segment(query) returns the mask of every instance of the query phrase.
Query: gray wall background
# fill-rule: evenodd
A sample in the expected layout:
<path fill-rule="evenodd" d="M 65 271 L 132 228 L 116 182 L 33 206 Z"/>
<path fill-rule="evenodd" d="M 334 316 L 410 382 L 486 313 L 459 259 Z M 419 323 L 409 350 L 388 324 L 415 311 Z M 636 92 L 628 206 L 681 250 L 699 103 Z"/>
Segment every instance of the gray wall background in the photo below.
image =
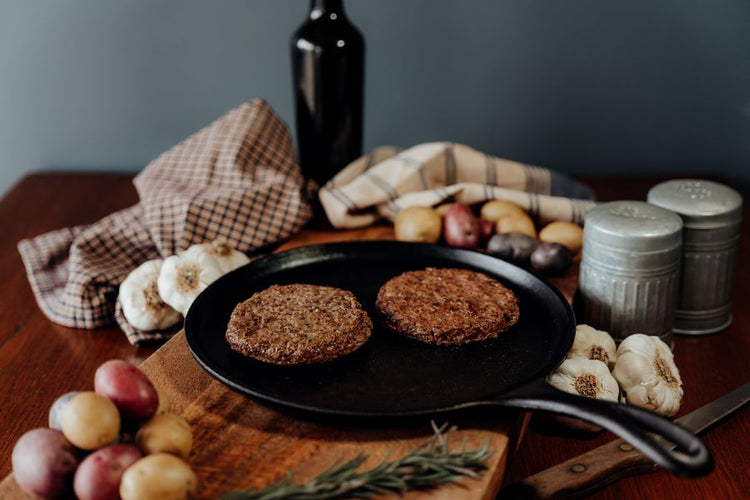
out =
<path fill-rule="evenodd" d="M 750 2 L 744 0 L 617 2 L 597 0 L 461 0 L 348 0 L 347 11 L 367 39 L 365 148 L 386 144 L 406 146 L 425 141 L 452 139 L 496 155 L 572 173 L 667 173 L 679 171 L 725 175 L 741 183 L 750 182 Z M 123 170 L 138 170 L 156 155 L 241 102 L 263 96 L 293 126 L 288 42 L 292 32 L 305 18 L 308 0 L 114 0 L 0 0 L 0 194 L 26 172 L 46 168 Z"/>

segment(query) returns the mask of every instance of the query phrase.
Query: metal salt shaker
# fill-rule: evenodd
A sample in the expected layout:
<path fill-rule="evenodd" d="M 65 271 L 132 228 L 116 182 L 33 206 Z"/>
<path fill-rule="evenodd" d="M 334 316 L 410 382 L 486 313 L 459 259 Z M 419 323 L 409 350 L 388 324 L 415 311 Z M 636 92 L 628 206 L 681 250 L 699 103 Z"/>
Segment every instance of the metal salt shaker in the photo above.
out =
<path fill-rule="evenodd" d="M 738 250 L 739 235 L 742 216 L 742 197 L 734 190 L 721 184 L 703 180 L 684 179 L 665 182 L 653 187 L 648 194 L 648 202 L 673 211 L 683 218 L 683 254 L 680 290 L 675 319 L 675 332 L 683 334 L 706 334 L 724 330 L 731 322 L 731 298 L 733 279 Z"/>
<path fill-rule="evenodd" d="M 582 302 L 583 322 L 610 333 L 617 343 L 635 332 L 659 336 L 667 345 L 671 345 L 681 256 L 682 220 L 673 212 L 639 201 L 618 201 L 600 205 L 588 212 L 585 222 L 583 249 L 579 280 L 579 289 Z"/>

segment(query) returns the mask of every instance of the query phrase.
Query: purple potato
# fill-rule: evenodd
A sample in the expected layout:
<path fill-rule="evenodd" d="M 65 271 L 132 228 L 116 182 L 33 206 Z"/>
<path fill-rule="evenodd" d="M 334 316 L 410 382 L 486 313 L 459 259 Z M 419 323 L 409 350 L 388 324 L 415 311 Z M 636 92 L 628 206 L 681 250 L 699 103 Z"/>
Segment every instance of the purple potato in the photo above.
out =
<path fill-rule="evenodd" d="M 63 411 L 67 404 L 72 398 L 81 393 L 81 391 L 73 391 L 64 394 L 56 399 L 51 407 L 50 407 L 48 419 L 48 424 L 51 429 L 60 430 L 62 429 L 62 417 Z"/>
<path fill-rule="evenodd" d="M 38 428 L 27 432 L 18 440 L 13 450 L 11 459 L 13 472 L 17 483 L 20 488 L 31 495 L 42 498 L 53 498 L 61 495 L 70 489 L 72 477 L 78 463 L 75 453 L 75 449 L 67 440 L 60 431 L 47 428 Z"/>
<path fill-rule="evenodd" d="M 91 454 L 83 460 L 76 471 L 73 482 L 75 494 L 81 500 L 118 500 L 120 483 L 124 471 L 143 456 L 136 446 L 125 444 L 106 446 Z"/>
<path fill-rule="evenodd" d="M 480 223 L 471 210 L 467 205 L 460 203 L 455 203 L 451 205 L 443 219 L 443 233 L 446 243 L 451 246 L 461 248 L 476 248 L 480 242 L 481 234 Z"/>
<path fill-rule="evenodd" d="M 552 275 L 559 275 L 565 272 L 572 263 L 572 258 L 570 250 L 566 247 L 558 243 L 541 243 L 531 255 L 530 261 L 533 268 L 545 274 Z"/>
<path fill-rule="evenodd" d="M 532 254 L 538 245 L 537 240 L 525 234 L 512 232 L 514 233 L 509 233 L 497 234 L 490 238 L 487 249 L 490 254 L 499 258 L 521 265 L 527 265 Z"/>

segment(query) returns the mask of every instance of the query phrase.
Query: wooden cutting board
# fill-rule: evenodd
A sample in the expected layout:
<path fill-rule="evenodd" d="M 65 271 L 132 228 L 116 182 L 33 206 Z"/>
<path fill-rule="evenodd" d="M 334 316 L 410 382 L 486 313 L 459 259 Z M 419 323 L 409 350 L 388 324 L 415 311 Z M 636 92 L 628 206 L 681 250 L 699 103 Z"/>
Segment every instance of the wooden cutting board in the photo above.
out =
<path fill-rule="evenodd" d="M 410 427 L 392 428 L 367 428 L 337 425 L 302 420 L 268 408 L 229 389 L 206 373 L 193 358 L 186 345 L 184 333 L 180 332 L 141 364 L 141 368 L 170 398 L 173 412 L 182 414 L 190 423 L 194 436 L 194 447 L 188 461 L 200 478 L 200 499 L 213 499 L 235 489 L 258 488 L 285 479 L 288 470 L 294 473 L 295 481 L 306 481 L 326 469 L 361 454 L 369 457 L 363 467 L 369 468 L 387 457 L 399 457 L 432 436 L 428 421 L 413 423 Z M 412 493 L 406 496 L 409 500 L 426 499 L 493 499 L 500 487 L 509 455 L 518 443 L 528 420 L 524 414 L 509 412 L 496 421 L 486 419 L 480 422 L 458 421 L 459 428 L 450 438 L 456 448 L 465 437 L 469 448 L 481 446 L 486 439 L 494 453 L 487 462 L 489 469 L 480 479 L 465 479 L 456 485 L 445 486 L 429 493 Z M 354 231 L 324 231 L 306 230 L 279 248 L 278 251 L 315 243 L 361 239 L 393 239 L 392 227 L 378 226 Z M 571 302 L 577 283 L 578 267 L 577 262 L 565 276 L 551 280 Z M 11 474 L 0 484 L 0 499 L 27 498 L 18 488 Z"/>

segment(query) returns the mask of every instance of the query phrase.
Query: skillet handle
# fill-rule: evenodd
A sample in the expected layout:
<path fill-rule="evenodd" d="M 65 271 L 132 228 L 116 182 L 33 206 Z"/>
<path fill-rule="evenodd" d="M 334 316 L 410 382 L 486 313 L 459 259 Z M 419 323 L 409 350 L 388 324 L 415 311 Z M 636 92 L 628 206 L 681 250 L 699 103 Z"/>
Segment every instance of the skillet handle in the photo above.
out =
<path fill-rule="evenodd" d="M 688 430 L 653 412 L 637 407 L 588 398 L 567 393 L 554 388 L 542 380 L 537 381 L 508 393 L 493 403 L 533 411 L 547 411 L 583 419 L 601 426 L 618 435 L 660 466 L 680 476 L 698 477 L 710 473 L 713 468 L 713 458 L 705 444 Z M 648 433 L 653 433 L 664 439 L 656 439 Z M 675 445 L 685 451 L 675 451 Z"/>

